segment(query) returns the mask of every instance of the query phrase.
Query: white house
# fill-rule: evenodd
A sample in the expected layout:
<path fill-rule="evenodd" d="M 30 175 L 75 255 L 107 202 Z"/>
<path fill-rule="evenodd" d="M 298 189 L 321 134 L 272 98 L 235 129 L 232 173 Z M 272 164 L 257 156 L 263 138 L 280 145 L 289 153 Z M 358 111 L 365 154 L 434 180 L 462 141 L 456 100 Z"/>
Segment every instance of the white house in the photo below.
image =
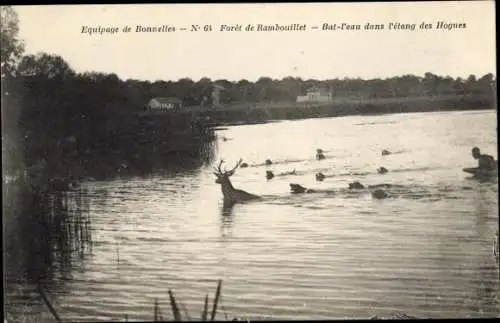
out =
<path fill-rule="evenodd" d="M 297 98 L 297 102 L 327 102 L 332 100 L 332 91 L 325 89 L 312 88 L 307 91 L 307 92 L 305 96 L 298 96 Z"/>
<path fill-rule="evenodd" d="M 148 110 L 177 110 L 181 109 L 182 105 L 182 101 L 180 99 L 173 97 L 155 97 L 150 100 L 147 106 Z"/>

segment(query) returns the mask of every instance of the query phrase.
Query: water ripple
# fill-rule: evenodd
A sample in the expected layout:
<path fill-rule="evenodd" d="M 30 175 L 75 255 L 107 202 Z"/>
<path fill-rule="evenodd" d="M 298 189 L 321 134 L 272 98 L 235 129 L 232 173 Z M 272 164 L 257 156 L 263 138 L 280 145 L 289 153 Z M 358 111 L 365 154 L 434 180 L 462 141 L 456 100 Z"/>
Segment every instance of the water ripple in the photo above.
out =
<path fill-rule="evenodd" d="M 214 181 L 211 167 L 180 175 L 160 174 L 147 178 L 85 183 L 93 230 L 93 254 L 80 264 L 81 270 L 73 270 L 71 279 L 52 286 L 51 291 L 63 317 L 70 320 L 121 320 L 126 314 L 130 320 L 153 320 L 153 303 L 156 297 L 166 319 L 171 319 L 167 290 L 171 289 L 195 319 L 199 314 L 206 294 L 213 298 L 217 279 L 223 279 L 221 308 L 217 318 L 224 319 L 225 315 L 251 319 L 353 319 L 389 316 L 398 311 L 419 317 L 444 318 L 475 317 L 496 317 L 500 316 L 498 266 L 492 253 L 492 241 L 498 226 L 498 187 L 496 183 L 482 183 L 467 180 L 461 169 L 471 164 L 470 147 L 477 145 L 489 153 L 497 150 L 489 138 L 495 134 L 495 118 L 489 113 L 467 114 L 426 114 L 336 118 L 294 121 L 254 126 L 228 127 L 225 132 L 232 140 L 220 143 L 220 155 L 230 164 L 240 158 L 251 161 L 263 161 L 270 158 L 277 162 L 270 166 L 252 164 L 253 169 L 238 169 L 232 178 L 233 186 L 263 195 L 264 201 L 239 205 L 222 213 L 220 188 Z M 348 191 L 348 183 L 357 180 L 367 185 L 381 185 L 396 198 L 379 201 L 372 199 L 369 190 Z M 264 170 L 288 171 L 292 162 L 298 174 L 265 181 Z M 289 194 L 290 181 L 325 192 L 316 194 Z M 8 295 L 12 302 L 22 304 L 36 296 L 19 291 Z M 317 162 L 314 157 L 316 148 L 323 148 L 329 158 Z M 313 174 L 321 170 L 330 175 L 324 182 L 316 182 Z M 381 157 L 379 152 L 384 148 L 405 153 Z M 386 175 L 377 174 L 376 169 L 383 165 L 390 170 Z"/>

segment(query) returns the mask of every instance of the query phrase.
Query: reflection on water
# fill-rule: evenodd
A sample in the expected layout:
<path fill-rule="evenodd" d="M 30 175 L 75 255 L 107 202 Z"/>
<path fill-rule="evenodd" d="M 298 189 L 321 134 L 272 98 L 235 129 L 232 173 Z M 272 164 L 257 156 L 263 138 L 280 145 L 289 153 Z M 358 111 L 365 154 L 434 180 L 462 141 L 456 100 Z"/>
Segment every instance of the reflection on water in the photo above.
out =
<path fill-rule="evenodd" d="M 56 191 L 50 192 L 35 190 L 19 183 L 10 184 L 4 188 L 4 198 L 7 202 L 4 206 L 4 256 L 5 264 L 4 279 L 6 295 L 16 295 L 16 297 L 7 297 L 5 304 L 8 319 L 15 321 L 29 319 L 31 314 L 35 320 L 46 319 L 41 296 L 37 288 L 40 284 L 49 286 L 49 291 L 55 289 L 60 293 L 68 292 L 65 282 L 71 281 L 74 277 L 72 272 L 83 264 L 92 247 L 92 233 L 85 190 L 79 190 L 71 192 Z"/>
<path fill-rule="evenodd" d="M 230 216 L 233 214 L 234 204 L 229 205 L 223 204 L 221 206 L 221 214 L 224 218 L 223 217 L 224 221 L 231 221 L 231 220 Z"/>
<path fill-rule="evenodd" d="M 29 274 L 43 279 L 62 317 L 71 320 L 120 320 L 126 313 L 130 320 L 152 320 L 154 299 L 158 299 L 164 318 L 171 319 L 167 290 L 172 289 L 193 317 L 201 311 L 205 294 L 213 294 L 217 279 L 223 279 L 221 310 L 217 319 L 237 317 L 253 319 L 309 319 L 386 317 L 397 311 L 421 318 L 499 317 L 499 271 L 492 252 L 492 241 L 498 228 L 498 183 L 470 180 L 461 168 L 475 165 L 469 153 L 473 145 L 496 157 L 496 113 L 489 111 L 472 114 L 456 112 L 370 117 L 350 117 L 283 122 L 262 125 L 229 127 L 220 133 L 233 139 L 219 143 L 218 157 L 231 164 L 242 158 L 252 167 L 238 169 L 231 178 L 234 187 L 263 196 L 264 200 L 224 207 L 220 187 L 214 180 L 212 164 L 186 171 L 158 172 L 148 176 L 85 183 L 79 192 L 66 193 L 59 201 L 75 212 L 64 221 L 53 221 L 66 229 L 68 219 L 86 222 L 90 230 L 56 229 L 92 242 L 91 252 L 78 253 L 83 248 L 77 244 L 53 244 L 56 250 L 68 250 L 64 261 L 32 260 L 29 264 L 51 268 L 51 274 Z M 18 286 L 6 293 L 12 305 L 8 310 L 15 313 L 19 304 L 40 304 L 31 311 L 48 313 L 35 294 L 21 293 Z M 348 184 L 354 181 L 388 190 L 394 198 L 379 200 L 373 199 L 369 189 L 348 190 Z M 320 191 L 312 194 L 291 194 L 288 185 L 292 182 Z M 296 174 L 265 180 L 265 170 L 281 173 L 297 169 Z M 319 161 L 314 158 L 316 148 L 322 148 L 327 158 Z M 314 176 L 319 170 L 331 175 L 318 183 Z M 28 241 L 16 241 L 11 248 L 28 249 Z M 381 149 L 403 152 L 381 157 Z M 376 172 L 381 165 L 390 171 L 382 176 Z M 263 163 L 269 158 L 276 162 L 270 165 Z M 23 240 L 31 235 L 23 230 Z"/>

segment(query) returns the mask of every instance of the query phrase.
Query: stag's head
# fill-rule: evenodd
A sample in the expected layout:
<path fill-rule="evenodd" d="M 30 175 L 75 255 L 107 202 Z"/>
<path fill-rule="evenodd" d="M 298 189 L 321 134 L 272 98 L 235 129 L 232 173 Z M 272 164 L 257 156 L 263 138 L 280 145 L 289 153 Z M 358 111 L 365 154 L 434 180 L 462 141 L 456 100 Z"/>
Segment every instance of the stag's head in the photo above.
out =
<path fill-rule="evenodd" d="M 222 184 L 230 179 L 228 178 L 233 175 L 235 171 L 240 165 L 242 163 L 242 159 L 240 159 L 236 165 L 230 170 L 225 170 L 227 169 L 222 170 L 221 168 L 223 161 L 224 160 L 221 160 L 216 168 L 214 168 L 214 174 L 216 177 L 216 183 L 221 184 Z"/>

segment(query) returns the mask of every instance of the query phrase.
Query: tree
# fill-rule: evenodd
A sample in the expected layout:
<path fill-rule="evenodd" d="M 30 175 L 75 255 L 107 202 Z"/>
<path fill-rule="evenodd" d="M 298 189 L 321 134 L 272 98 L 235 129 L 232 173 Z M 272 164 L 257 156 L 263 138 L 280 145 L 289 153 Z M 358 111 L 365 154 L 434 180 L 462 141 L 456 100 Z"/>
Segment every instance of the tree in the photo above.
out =
<path fill-rule="evenodd" d="M 245 79 L 242 79 L 236 83 L 235 88 L 239 93 L 240 100 L 246 102 L 248 98 L 248 93 L 249 89 L 252 85 L 252 83 Z"/>
<path fill-rule="evenodd" d="M 479 79 L 480 82 L 484 82 L 488 84 L 491 84 L 489 83 L 493 82 L 494 77 L 492 73 L 488 73 L 484 75 Z"/>
<path fill-rule="evenodd" d="M 465 88 L 466 92 L 471 93 L 476 93 L 478 89 L 477 79 L 475 75 L 473 74 L 470 74 L 465 82 Z"/>
<path fill-rule="evenodd" d="M 468 77 L 466 82 L 470 84 L 472 84 L 476 82 L 476 76 L 474 74 L 470 74 L 472 75 L 468 75 L 470 76 Z"/>
<path fill-rule="evenodd" d="M 19 20 L 16 11 L 10 6 L 0 6 L 0 46 L 1 78 L 8 76 L 13 74 L 16 66 L 24 51 L 24 45 L 22 41 L 18 39 L 19 27 Z"/>
<path fill-rule="evenodd" d="M 203 106 L 210 103 L 211 95 L 213 88 L 213 84 L 211 79 L 206 77 L 203 77 L 198 81 L 194 87 L 193 91 L 195 94 L 196 99 L 197 97 L 197 102 L 199 102 L 200 106 Z"/>
<path fill-rule="evenodd" d="M 23 57 L 18 67 L 18 73 L 22 76 L 27 76 L 44 77 L 50 79 L 63 79 L 75 75 L 75 73 L 68 64 L 61 56 L 44 53 L 39 53 L 36 55 L 28 55 Z"/>
<path fill-rule="evenodd" d="M 289 76 L 284 78 L 277 84 L 286 92 L 288 99 L 288 100 L 295 101 L 297 96 L 302 95 L 301 88 L 301 83 L 302 81 L 300 79 Z"/>
<path fill-rule="evenodd" d="M 199 97 L 197 98 L 197 95 L 193 93 L 192 89 L 193 89 L 196 83 L 192 79 L 188 78 L 181 78 L 176 82 L 172 84 L 172 90 L 173 96 L 177 97 L 183 101 L 183 105 L 193 105 L 197 103 L 197 99 L 199 100 Z"/>
<path fill-rule="evenodd" d="M 83 78 L 91 81 L 95 83 L 97 83 L 101 82 L 107 78 L 107 74 L 99 72 L 91 71 L 93 72 L 85 72 L 78 75 Z"/>
<path fill-rule="evenodd" d="M 435 95 L 437 91 L 437 86 L 440 80 L 439 76 L 429 72 L 426 72 L 422 81 L 422 83 L 424 87 L 425 94 L 430 95 Z"/>
<path fill-rule="evenodd" d="M 18 122 L 19 118 L 19 114 L 22 106 L 22 92 L 23 86 L 14 78 L 16 66 L 24 50 L 23 42 L 18 38 L 19 28 L 19 20 L 16 12 L 11 6 L 0 6 L 0 76 L 2 89 L 1 94 L 2 144 L 2 148 L 4 160 L 3 164 L 6 171 L 17 172 L 24 168 L 24 160 L 21 147 L 23 147 L 23 135 Z"/>

